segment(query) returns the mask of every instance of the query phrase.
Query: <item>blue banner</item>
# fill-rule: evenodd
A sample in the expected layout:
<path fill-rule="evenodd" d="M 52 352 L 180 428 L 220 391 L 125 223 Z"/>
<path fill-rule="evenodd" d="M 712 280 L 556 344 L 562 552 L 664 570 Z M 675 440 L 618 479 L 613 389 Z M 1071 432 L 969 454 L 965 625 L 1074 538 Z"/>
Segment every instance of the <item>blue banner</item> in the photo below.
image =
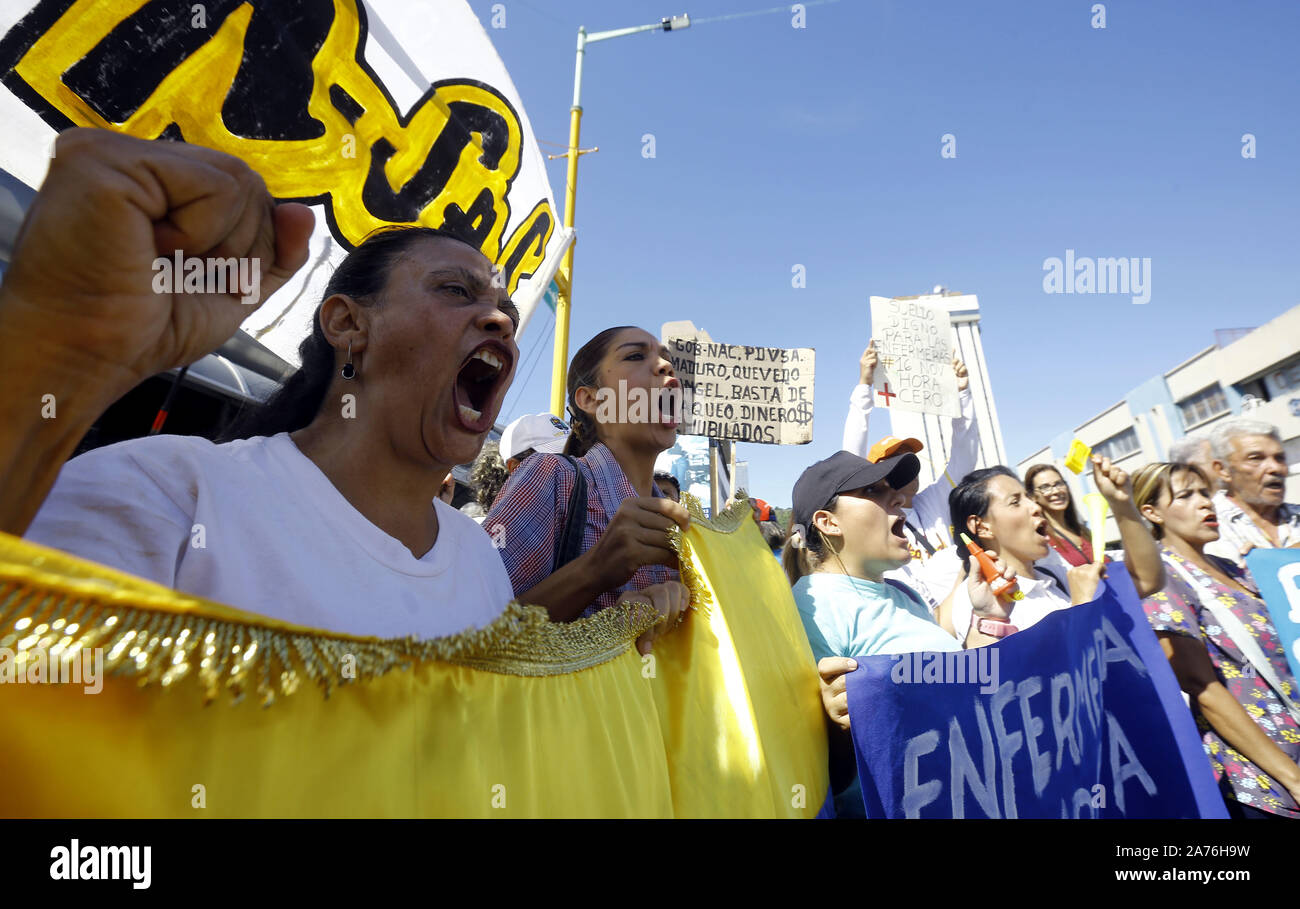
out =
<path fill-rule="evenodd" d="M 1097 601 L 1052 613 L 1034 626 L 987 647 L 958 652 L 885 655 L 858 659 L 859 669 L 848 676 L 848 702 L 867 817 L 998 818 L 1226 817 L 1226 811 L 1192 717 L 1123 565 L 1112 564 Z"/>
<path fill-rule="evenodd" d="M 1255 548 L 1246 556 L 1247 565 L 1258 587 L 1285 651 L 1292 675 L 1300 680 L 1300 549 L 1269 549 Z M 1291 691 L 1290 696 L 1296 700 L 1297 694 Z"/>

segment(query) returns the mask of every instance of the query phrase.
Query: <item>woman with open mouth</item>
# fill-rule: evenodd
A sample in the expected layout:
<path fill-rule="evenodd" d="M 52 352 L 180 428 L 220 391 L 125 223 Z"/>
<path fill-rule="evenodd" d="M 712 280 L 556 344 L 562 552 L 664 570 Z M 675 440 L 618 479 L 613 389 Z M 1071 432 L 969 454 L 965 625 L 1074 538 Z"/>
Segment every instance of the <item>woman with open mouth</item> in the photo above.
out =
<path fill-rule="evenodd" d="M 913 558 L 903 527 L 907 488 L 919 474 L 920 462 L 915 453 L 907 452 L 872 462 L 845 450 L 807 468 L 794 486 L 792 520 L 782 559 L 822 682 L 823 705 L 830 720 L 843 729 L 849 728 L 844 675 L 856 668 L 855 657 L 924 651 L 957 651 L 963 646 L 936 623 L 925 600 L 910 586 L 884 576 Z M 864 813 L 860 783 L 853 769 L 851 741 L 833 730 L 830 740 L 836 812 L 840 817 L 861 817 Z M 1006 611 L 977 571 L 962 585 L 980 618 L 964 638 L 965 647 L 982 646 L 998 639 L 983 632 L 983 619 L 995 623 L 1006 619 Z M 998 561 L 996 567 L 1010 576 L 1010 569 Z"/>
<path fill-rule="evenodd" d="M 680 387 L 666 350 L 656 337 L 638 327 L 622 326 L 601 331 L 575 354 L 569 366 L 568 393 L 571 433 L 563 455 L 537 453 L 512 474 L 483 524 L 503 545 L 501 554 L 518 600 L 546 607 L 553 621 L 570 621 L 630 599 L 648 602 L 658 610 L 662 620 L 637 642 L 641 654 L 648 653 L 653 639 L 674 627 L 689 606 L 689 594 L 677 577 L 677 558 L 669 540 L 669 527 L 690 525 L 686 507 L 664 496 L 653 480 L 656 457 L 675 443 L 682 410 Z"/>
<path fill-rule="evenodd" d="M 1046 464 L 1039 464 L 1030 467 L 1025 476 L 1024 484 L 1041 508 L 1046 519 L 1050 544 L 1070 566 L 1086 565 L 1093 561 L 1094 555 L 1089 537 L 1091 529 L 1078 517 L 1071 490 L 1054 466 Z"/>
<path fill-rule="evenodd" d="M 966 570 L 970 572 L 972 555 L 959 536 L 964 533 L 986 551 L 1000 556 L 1016 573 L 1020 597 L 1014 601 L 1011 615 L 1012 631 L 1031 627 L 1052 611 L 1093 600 L 1105 567 L 1094 563 L 1071 567 L 1064 579 L 1035 564 L 1052 550 L 1047 520 L 1042 509 L 1011 469 L 1000 465 L 969 473 L 949 496 L 954 541 Z M 1131 483 L 1127 473 L 1100 456 L 1093 456 L 1094 482 L 1111 507 L 1124 545 L 1125 561 L 1140 596 L 1147 596 L 1164 587 L 1164 572 L 1155 542 L 1133 503 Z M 960 634 L 971 624 L 973 613 L 963 584 L 958 586 L 952 604 L 951 623 Z"/>
<path fill-rule="evenodd" d="M 437 498 L 451 465 L 472 461 L 494 421 L 517 361 L 515 308 L 480 250 L 451 235 L 427 228 L 395 228 L 370 235 L 336 267 L 316 311 L 299 370 L 220 445 L 199 437 L 157 435 L 94 449 L 66 463 L 30 526 L 7 504 L 4 529 L 168 586 L 286 622 L 342 633 L 380 637 L 438 637 L 489 624 L 513 597 L 509 582 L 489 537 L 471 520 Z M 222 343 L 252 310 L 227 294 L 155 294 L 149 282 L 151 260 L 178 247 L 193 255 L 210 249 L 263 258 L 263 298 L 305 262 L 312 218 L 304 206 L 274 205 L 259 177 L 234 157 L 184 143 L 143 141 L 102 130 L 75 130 L 60 137 L 58 156 L 29 216 L 0 296 L 0 337 L 20 327 L 49 388 L 84 382 L 60 401 L 61 431 L 71 437 L 65 448 L 49 448 L 40 469 L 6 477 L 9 502 L 23 481 L 41 486 L 103 408 L 148 375 L 192 361 Z"/>
<path fill-rule="evenodd" d="M 1206 546 L 1221 537 L 1211 484 L 1199 468 L 1190 464 L 1153 463 L 1139 469 L 1134 479 L 1136 501 L 1143 516 L 1152 524 L 1170 577 L 1167 587 L 1142 601 L 1148 618 L 1192 708 L 1231 817 L 1242 818 L 1300 818 L 1300 711 L 1295 702 L 1300 690 L 1289 666 L 1284 646 L 1249 572 L 1229 559 L 1207 553 Z"/>

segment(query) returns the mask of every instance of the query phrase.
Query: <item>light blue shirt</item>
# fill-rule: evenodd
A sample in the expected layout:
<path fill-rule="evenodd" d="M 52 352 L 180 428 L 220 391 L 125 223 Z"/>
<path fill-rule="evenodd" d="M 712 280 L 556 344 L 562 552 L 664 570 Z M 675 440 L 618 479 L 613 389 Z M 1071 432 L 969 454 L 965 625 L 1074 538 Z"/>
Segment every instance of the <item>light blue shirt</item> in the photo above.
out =
<path fill-rule="evenodd" d="M 937 624 L 919 598 L 893 585 L 830 573 L 814 573 L 800 578 L 793 587 L 793 596 L 816 660 L 830 656 L 853 657 L 925 651 L 956 651 L 962 646 Z M 865 815 L 860 781 L 855 773 L 852 783 L 834 797 L 836 816 L 860 818 Z"/>
<path fill-rule="evenodd" d="M 814 573 L 800 578 L 793 588 L 793 595 L 814 655 L 818 660 L 830 656 L 853 657 L 925 651 L 953 651 L 962 649 L 960 643 L 939 626 L 919 599 L 892 585 L 838 574 Z"/>

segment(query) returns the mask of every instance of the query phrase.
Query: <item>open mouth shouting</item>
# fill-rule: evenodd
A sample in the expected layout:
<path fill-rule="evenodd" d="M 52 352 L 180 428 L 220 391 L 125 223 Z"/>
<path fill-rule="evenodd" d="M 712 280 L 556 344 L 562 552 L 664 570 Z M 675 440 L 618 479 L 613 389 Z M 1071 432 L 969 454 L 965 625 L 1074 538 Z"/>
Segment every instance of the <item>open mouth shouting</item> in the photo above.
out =
<path fill-rule="evenodd" d="M 474 350 L 462 365 L 457 375 L 453 396 L 457 422 L 466 431 L 477 434 L 485 432 L 491 428 L 513 368 L 513 356 L 503 342 L 487 341 Z"/>
<path fill-rule="evenodd" d="M 1040 519 L 1035 525 L 1035 533 L 1041 537 L 1043 541 L 1048 542 L 1050 541 L 1046 519 Z"/>
<path fill-rule="evenodd" d="M 668 384 L 659 390 L 657 411 L 658 417 L 658 422 L 662 425 L 675 428 L 681 424 L 683 405 L 680 384 L 674 379 L 670 379 Z"/>
<path fill-rule="evenodd" d="M 1261 484 L 1262 491 L 1269 494 L 1275 495 L 1280 499 L 1284 497 L 1285 493 L 1285 479 L 1278 477 L 1267 477 Z"/>
<path fill-rule="evenodd" d="M 890 532 L 891 534 L 906 542 L 907 538 L 904 529 L 905 518 L 902 515 L 891 517 Z"/>

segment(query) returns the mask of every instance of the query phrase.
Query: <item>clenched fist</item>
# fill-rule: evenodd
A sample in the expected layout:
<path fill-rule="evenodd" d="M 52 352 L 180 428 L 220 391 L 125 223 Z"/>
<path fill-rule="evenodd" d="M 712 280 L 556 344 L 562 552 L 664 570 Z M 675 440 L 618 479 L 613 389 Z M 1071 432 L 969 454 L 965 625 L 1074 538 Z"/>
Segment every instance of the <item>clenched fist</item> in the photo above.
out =
<path fill-rule="evenodd" d="M 183 143 L 141 140 L 101 129 L 74 129 L 60 135 L 50 170 L 19 231 L 9 268 L 0 287 L 0 350 L 4 351 L 9 378 L 0 410 L 0 531 L 22 535 L 74 447 L 107 406 L 152 374 L 197 360 L 233 336 L 241 322 L 305 262 L 314 219 L 309 208 L 296 204 L 275 205 L 258 174 L 230 155 Z M 185 259 L 235 259 L 237 272 L 259 277 L 256 297 L 249 306 L 240 300 L 249 287 L 223 294 L 155 292 L 156 260 L 178 253 Z M 44 408 L 57 405 L 57 418 Z"/>
<path fill-rule="evenodd" d="M 230 155 L 186 143 L 141 140 L 103 129 L 72 129 L 59 136 L 48 176 L 18 234 L 11 267 L 0 292 L 0 327 L 6 339 L 19 338 L 43 351 L 50 362 L 95 378 L 121 393 L 156 372 L 195 361 L 230 338 L 244 319 L 305 262 L 314 218 L 306 205 L 275 205 L 259 175 Z M 230 293 L 160 293 L 154 291 L 154 261 L 179 251 L 187 258 L 256 259 L 261 291 L 254 305 L 241 304 L 237 287 Z"/>

